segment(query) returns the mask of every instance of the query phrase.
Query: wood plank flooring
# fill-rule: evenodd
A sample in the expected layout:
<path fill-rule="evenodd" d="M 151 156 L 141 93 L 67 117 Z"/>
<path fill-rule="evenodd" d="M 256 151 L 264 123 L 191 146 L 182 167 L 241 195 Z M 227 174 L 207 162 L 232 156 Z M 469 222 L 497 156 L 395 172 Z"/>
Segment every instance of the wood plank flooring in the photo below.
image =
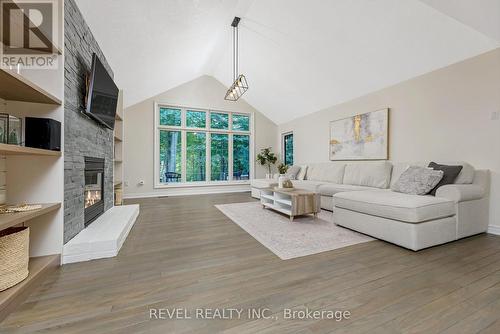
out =
<path fill-rule="evenodd" d="M 415 253 L 381 241 L 374 241 L 297 259 L 282 261 L 215 208 L 214 204 L 252 201 L 248 193 L 146 199 L 130 201 L 141 205 L 141 213 L 120 253 L 116 258 L 66 265 L 45 279 L 44 283 L 30 295 L 29 299 L 0 324 L 0 333 L 222 333 L 500 333 L 500 237 L 484 234 Z M 168 320 L 150 319 L 149 312 L 153 309 L 186 308 L 194 318 L 196 308 L 245 308 L 242 318 L 229 320 L 185 319 Z M 328 319 L 314 320 L 284 319 L 283 312 L 285 308 L 295 310 L 339 310 L 351 312 L 350 319 L 339 321 Z M 274 319 L 254 319 L 246 316 L 246 310 L 251 308 L 269 309 L 264 315 L 272 315 Z"/>

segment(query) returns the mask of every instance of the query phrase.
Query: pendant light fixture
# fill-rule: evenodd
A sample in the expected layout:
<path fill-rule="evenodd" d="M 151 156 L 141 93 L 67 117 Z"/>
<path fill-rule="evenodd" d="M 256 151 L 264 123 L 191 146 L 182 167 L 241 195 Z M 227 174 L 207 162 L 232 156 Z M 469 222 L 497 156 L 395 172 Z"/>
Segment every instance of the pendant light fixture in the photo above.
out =
<path fill-rule="evenodd" d="M 233 78 L 234 82 L 233 83 L 226 93 L 225 100 L 233 101 L 237 101 L 248 89 L 248 84 L 246 78 L 243 74 L 238 73 L 239 58 L 238 47 L 238 25 L 240 21 L 240 17 L 235 17 L 231 25 L 233 29 Z"/>

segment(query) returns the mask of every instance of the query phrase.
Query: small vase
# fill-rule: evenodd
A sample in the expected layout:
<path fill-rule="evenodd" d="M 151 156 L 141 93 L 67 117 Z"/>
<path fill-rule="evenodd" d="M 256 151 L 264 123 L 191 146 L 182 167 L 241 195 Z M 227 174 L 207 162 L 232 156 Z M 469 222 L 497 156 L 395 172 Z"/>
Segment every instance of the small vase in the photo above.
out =
<path fill-rule="evenodd" d="M 273 179 L 273 174 L 271 173 L 267 173 L 266 175 L 266 179 Z"/>

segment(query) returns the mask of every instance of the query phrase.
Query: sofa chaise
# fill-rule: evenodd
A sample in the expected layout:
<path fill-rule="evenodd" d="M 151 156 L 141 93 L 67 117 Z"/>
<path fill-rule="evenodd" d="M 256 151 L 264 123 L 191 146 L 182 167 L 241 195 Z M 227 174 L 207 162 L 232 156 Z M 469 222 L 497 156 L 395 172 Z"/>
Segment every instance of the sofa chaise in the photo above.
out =
<path fill-rule="evenodd" d="M 396 244 L 415 251 L 488 231 L 489 191 L 490 177 L 488 170 L 476 170 L 466 162 L 444 163 L 451 165 L 461 165 L 464 166 L 453 184 L 445 185 L 437 189 L 436 196 L 426 195 L 411 195 L 392 191 L 390 188 L 409 165 L 427 166 L 427 163 L 393 163 L 386 161 L 378 162 L 334 162 L 307 165 L 307 171 L 303 180 L 293 180 L 294 187 L 315 191 L 321 194 L 321 209 L 333 211 L 333 219 L 335 224 Z M 251 182 L 253 196 L 258 198 L 262 188 L 272 187 L 277 184 L 277 180 L 258 179 Z"/>

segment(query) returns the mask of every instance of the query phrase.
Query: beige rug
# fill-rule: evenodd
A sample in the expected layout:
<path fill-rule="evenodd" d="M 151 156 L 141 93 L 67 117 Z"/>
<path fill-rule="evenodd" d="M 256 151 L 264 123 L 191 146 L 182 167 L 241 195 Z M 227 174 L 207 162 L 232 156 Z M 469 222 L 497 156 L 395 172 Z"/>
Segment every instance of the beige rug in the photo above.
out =
<path fill-rule="evenodd" d="M 292 222 L 285 216 L 268 209 L 263 209 L 259 202 L 216 205 L 218 209 L 262 244 L 283 260 L 310 255 L 370 241 L 375 239 L 336 225 L 332 223 L 332 212 L 323 210 L 315 221 L 312 216 L 298 217 Z"/>

